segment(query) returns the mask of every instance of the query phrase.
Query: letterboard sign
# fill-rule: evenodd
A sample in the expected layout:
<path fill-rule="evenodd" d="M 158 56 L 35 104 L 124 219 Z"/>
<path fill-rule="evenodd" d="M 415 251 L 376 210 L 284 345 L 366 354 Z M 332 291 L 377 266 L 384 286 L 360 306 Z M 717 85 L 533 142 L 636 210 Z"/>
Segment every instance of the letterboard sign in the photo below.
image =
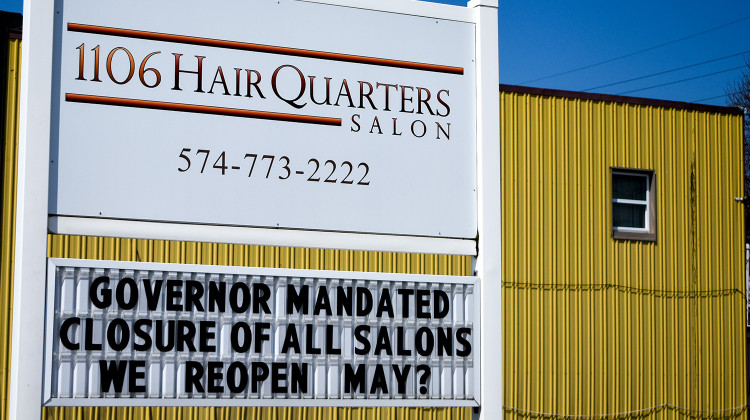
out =
<path fill-rule="evenodd" d="M 82 406 L 185 405 L 235 406 L 239 405 L 346 406 L 478 406 L 479 333 L 476 277 L 465 277 L 270 269 L 61 259 L 50 259 L 48 272 L 45 377 L 45 404 Z"/>

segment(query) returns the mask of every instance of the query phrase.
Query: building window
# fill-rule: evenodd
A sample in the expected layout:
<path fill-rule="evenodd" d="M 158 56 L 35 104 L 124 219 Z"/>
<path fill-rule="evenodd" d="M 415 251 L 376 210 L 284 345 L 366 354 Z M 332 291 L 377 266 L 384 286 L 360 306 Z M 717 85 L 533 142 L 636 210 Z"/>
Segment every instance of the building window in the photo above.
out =
<path fill-rule="evenodd" d="M 655 178 L 653 170 L 647 170 L 623 168 L 611 168 L 612 206 L 612 235 L 613 239 L 656 241 L 656 212 Z"/>

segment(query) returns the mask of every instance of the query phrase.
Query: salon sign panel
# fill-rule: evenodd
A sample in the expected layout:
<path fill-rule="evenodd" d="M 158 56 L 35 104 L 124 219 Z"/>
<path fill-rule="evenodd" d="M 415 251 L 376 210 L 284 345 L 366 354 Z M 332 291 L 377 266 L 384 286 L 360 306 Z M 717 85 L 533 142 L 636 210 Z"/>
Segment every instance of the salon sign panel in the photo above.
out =
<path fill-rule="evenodd" d="M 478 406 L 478 291 L 476 278 L 390 274 L 248 268 L 85 260 L 49 259 L 48 273 L 45 375 L 46 405 L 227 405 L 349 405 L 364 406 L 383 405 Z"/>
<path fill-rule="evenodd" d="M 59 52 L 55 99 L 58 125 L 54 126 L 49 215 L 53 216 L 385 234 L 472 239 L 476 237 L 476 128 L 475 23 L 367 9 L 367 2 L 354 6 L 291 0 L 226 1 L 209 6 L 196 0 L 155 2 L 138 0 L 132 2 L 58 1 Z"/>

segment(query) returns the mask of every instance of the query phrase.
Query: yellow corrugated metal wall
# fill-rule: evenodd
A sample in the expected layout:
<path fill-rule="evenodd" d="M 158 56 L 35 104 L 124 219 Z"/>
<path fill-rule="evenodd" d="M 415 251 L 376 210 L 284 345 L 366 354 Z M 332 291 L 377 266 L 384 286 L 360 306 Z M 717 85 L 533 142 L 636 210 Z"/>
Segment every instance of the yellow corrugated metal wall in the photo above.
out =
<path fill-rule="evenodd" d="M 384 272 L 422 274 L 471 275 L 471 258 L 467 256 L 456 256 L 329 250 L 130 239 L 48 235 L 48 257 L 221 265 Z M 264 408 L 126 407 L 122 408 L 100 407 L 44 408 L 42 417 L 46 420 L 147 420 L 239 420 L 262 419 L 266 420 L 321 419 L 383 420 L 392 419 L 470 420 L 471 408 Z M 0 281 L 0 420 L 8 419 L 7 407 L 10 355 L 10 326 L 12 307 L 13 255 L 18 135 L 18 94 L 21 44 L 19 40 L 12 40 L 9 67 L 6 74 L 10 81 L 7 101 L 9 110 L 4 138 L 5 159 L 3 163 L 2 232 L 2 265 Z"/>
<path fill-rule="evenodd" d="M 733 199 L 743 195 L 741 115 L 538 95 L 520 92 L 501 92 L 504 379 L 504 404 L 506 418 L 746 418 L 745 362 L 743 205 Z M 654 169 L 657 195 L 657 239 L 655 243 L 611 239 L 610 166 Z"/>
<path fill-rule="evenodd" d="M 170 263 L 199 264 L 259 267 L 402 273 L 454 275 L 465 276 L 471 275 L 470 257 L 462 256 L 333 250 L 188 242 L 136 239 L 108 238 L 61 235 L 48 235 L 48 257 L 73 258 Z"/>
<path fill-rule="evenodd" d="M 4 101 L 6 112 L 3 136 L 2 189 L 2 210 L 0 230 L 0 310 L 0 420 L 7 420 L 7 409 L 10 360 L 10 346 L 12 303 L 13 255 L 15 212 L 16 157 L 18 138 L 18 99 L 20 84 L 20 72 L 21 40 L 9 40 L 7 67 L 0 70 L 0 77 L 5 77 L 7 84 L 7 97 L 0 99 Z"/>

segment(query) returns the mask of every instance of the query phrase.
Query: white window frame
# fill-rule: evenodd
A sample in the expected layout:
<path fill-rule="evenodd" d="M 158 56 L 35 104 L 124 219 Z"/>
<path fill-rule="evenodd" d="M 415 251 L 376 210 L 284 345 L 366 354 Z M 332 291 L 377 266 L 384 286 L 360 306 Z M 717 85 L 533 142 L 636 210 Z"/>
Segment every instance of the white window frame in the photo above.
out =
<path fill-rule="evenodd" d="M 612 235 L 613 239 L 629 240 L 656 241 L 656 211 L 655 176 L 653 170 L 638 169 L 632 168 L 610 167 L 611 174 L 610 179 L 611 211 Z M 624 176 L 641 177 L 646 179 L 646 200 L 641 200 L 623 199 L 614 197 L 614 179 L 616 175 Z M 614 204 L 624 204 L 645 205 L 645 227 L 641 228 L 617 226 L 614 225 Z"/>

